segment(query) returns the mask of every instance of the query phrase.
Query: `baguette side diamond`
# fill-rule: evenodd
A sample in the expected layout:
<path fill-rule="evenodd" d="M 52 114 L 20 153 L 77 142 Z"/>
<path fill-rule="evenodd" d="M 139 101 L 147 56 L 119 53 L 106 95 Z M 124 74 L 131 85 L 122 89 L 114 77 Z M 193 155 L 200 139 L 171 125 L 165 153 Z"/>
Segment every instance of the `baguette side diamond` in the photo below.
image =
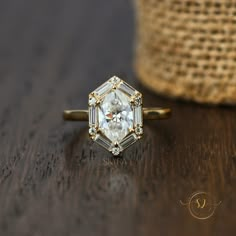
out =
<path fill-rule="evenodd" d="M 134 125 L 136 126 L 140 125 L 141 127 L 143 124 L 143 119 L 142 108 L 141 106 L 137 106 L 137 108 L 135 105 L 134 110 Z"/>
<path fill-rule="evenodd" d="M 95 95 L 99 97 L 103 97 L 103 95 L 104 95 L 108 92 L 113 88 L 113 84 L 109 81 L 108 81 L 102 85 L 95 90 L 94 93 Z"/>
<path fill-rule="evenodd" d="M 127 148 L 135 142 L 136 142 L 138 138 L 137 137 L 134 133 L 132 133 L 126 137 L 120 144 L 120 146 L 121 146 L 123 150 Z"/>
<path fill-rule="evenodd" d="M 112 143 L 109 139 L 99 134 L 98 133 L 95 137 L 95 141 L 101 146 L 110 151 Z"/>
<path fill-rule="evenodd" d="M 89 107 L 89 125 L 90 127 L 95 126 L 97 126 L 97 107 L 93 106 Z"/>
<path fill-rule="evenodd" d="M 126 83 L 124 82 L 122 82 L 119 87 L 120 90 L 124 92 L 129 96 L 130 96 L 134 95 L 136 90 L 132 87 Z"/>

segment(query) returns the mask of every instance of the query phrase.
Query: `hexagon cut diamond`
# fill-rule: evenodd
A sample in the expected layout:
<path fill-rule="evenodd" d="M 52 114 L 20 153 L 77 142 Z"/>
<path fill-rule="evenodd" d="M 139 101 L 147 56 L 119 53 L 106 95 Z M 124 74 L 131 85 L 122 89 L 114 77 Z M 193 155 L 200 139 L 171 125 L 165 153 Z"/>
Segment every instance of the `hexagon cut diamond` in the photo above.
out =
<path fill-rule="evenodd" d="M 96 106 L 96 113 L 95 115 L 98 119 L 98 128 L 97 126 L 98 131 L 97 138 L 95 138 L 95 142 L 96 142 L 111 152 L 114 151 L 114 146 L 120 147 L 121 150 L 125 149 L 140 138 L 135 135 L 135 130 L 137 122 L 135 122 L 135 117 L 137 116 L 137 112 L 139 112 L 139 117 L 142 117 L 142 109 L 137 109 L 136 110 L 136 106 L 133 102 L 133 94 L 141 94 L 129 85 L 117 77 L 117 84 L 114 85 L 114 76 L 112 78 L 98 88 L 109 88 L 98 100 Z M 128 145 L 124 147 L 122 144 L 124 140 L 128 140 L 129 137 L 132 137 L 132 142 Z M 98 142 L 103 136 L 106 140 L 107 145 L 101 145 L 101 142 Z M 127 93 L 127 91 L 124 91 L 124 86 L 128 88 L 132 93 Z M 142 104 L 137 106 L 141 108 Z M 95 92 L 90 93 L 94 94 Z M 98 137 L 101 136 L 101 138 Z"/>
<path fill-rule="evenodd" d="M 134 114 L 132 105 L 129 102 L 129 98 L 122 92 L 118 89 L 115 89 L 107 94 L 104 99 L 100 104 L 98 108 L 99 112 L 98 114 L 99 120 L 99 127 L 103 134 L 107 137 L 114 143 L 119 143 L 129 132 L 133 127 Z"/>

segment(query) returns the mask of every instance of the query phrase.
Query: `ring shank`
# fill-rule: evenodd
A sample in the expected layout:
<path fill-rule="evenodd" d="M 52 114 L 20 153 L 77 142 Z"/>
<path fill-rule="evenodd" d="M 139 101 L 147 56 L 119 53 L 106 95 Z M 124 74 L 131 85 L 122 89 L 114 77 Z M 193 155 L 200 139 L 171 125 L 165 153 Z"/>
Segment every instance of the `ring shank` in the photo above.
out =
<path fill-rule="evenodd" d="M 71 121 L 88 121 L 88 110 L 66 110 L 63 112 L 63 116 L 64 120 Z"/>
<path fill-rule="evenodd" d="M 171 114 L 171 109 L 169 108 L 143 108 L 143 119 L 146 120 L 157 120 L 166 119 L 170 118 Z"/>
<path fill-rule="evenodd" d="M 158 108 L 153 107 L 155 108 L 143 108 L 143 119 L 146 120 L 157 120 L 166 119 L 170 117 L 171 115 L 171 109 L 167 108 Z M 64 120 L 71 121 L 88 121 L 88 110 L 66 110 L 63 112 L 63 116 Z"/>

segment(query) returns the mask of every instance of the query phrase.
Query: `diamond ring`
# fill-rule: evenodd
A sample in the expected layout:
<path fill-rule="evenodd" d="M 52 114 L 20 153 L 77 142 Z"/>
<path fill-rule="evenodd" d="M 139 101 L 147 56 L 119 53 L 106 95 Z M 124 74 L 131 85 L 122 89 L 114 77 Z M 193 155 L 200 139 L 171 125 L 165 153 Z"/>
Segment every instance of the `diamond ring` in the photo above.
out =
<path fill-rule="evenodd" d="M 142 103 L 142 94 L 125 82 L 116 76 L 114 76 L 95 90 L 89 94 L 88 106 L 88 110 L 65 110 L 63 113 L 64 120 L 75 121 L 89 121 L 89 134 L 91 139 L 110 152 L 115 156 L 119 155 L 126 149 L 142 137 L 143 133 L 143 120 L 156 120 L 169 118 L 171 114 L 171 110 L 168 108 L 143 108 Z"/>

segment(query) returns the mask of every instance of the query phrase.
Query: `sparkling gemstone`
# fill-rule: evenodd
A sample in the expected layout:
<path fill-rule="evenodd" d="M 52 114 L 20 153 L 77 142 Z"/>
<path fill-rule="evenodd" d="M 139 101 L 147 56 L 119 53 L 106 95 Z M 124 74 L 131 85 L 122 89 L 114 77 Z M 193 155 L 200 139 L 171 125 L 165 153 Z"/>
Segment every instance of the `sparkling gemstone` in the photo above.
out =
<path fill-rule="evenodd" d="M 97 109 L 96 107 L 90 107 L 89 110 L 89 126 L 91 127 L 92 126 L 96 126 L 97 122 L 97 111 L 96 113 Z"/>
<path fill-rule="evenodd" d="M 128 84 L 124 82 L 125 83 L 121 83 L 119 87 L 120 89 L 121 90 L 127 94 L 129 96 L 131 96 L 135 94 L 135 89 Z"/>
<path fill-rule="evenodd" d="M 135 133 L 138 135 L 142 135 L 143 134 L 143 130 L 141 126 L 140 128 L 139 126 L 135 128 Z"/>
<path fill-rule="evenodd" d="M 135 106 L 140 106 L 142 103 L 142 99 L 141 95 L 137 95 L 135 98 L 134 102 Z"/>
<path fill-rule="evenodd" d="M 119 83 L 121 81 L 120 78 L 119 78 L 115 76 L 111 78 L 110 81 L 111 83 L 115 85 Z"/>
<path fill-rule="evenodd" d="M 98 144 L 116 156 L 118 155 L 131 145 L 141 138 L 143 133 L 142 126 L 143 120 L 142 111 L 142 94 L 136 90 L 131 86 L 121 79 L 115 76 L 114 76 L 89 94 L 89 128 L 90 126 L 89 133 L 91 138 Z"/>
<path fill-rule="evenodd" d="M 123 92 L 118 89 L 115 89 L 108 93 L 98 107 L 99 127 L 103 134 L 107 137 L 114 143 L 119 143 L 130 131 L 133 127 L 134 114 L 132 106 L 130 102 L 130 98 Z"/>
<path fill-rule="evenodd" d="M 142 111 L 142 107 L 140 106 L 136 106 L 138 107 L 134 107 L 134 120 L 135 126 L 140 125 L 141 127 L 143 122 Z"/>
<path fill-rule="evenodd" d="M 98 133 L 95 137 L 95 141 L 101 146 L 107 149 L 108 150 L 110 150 L 111 146 L 111 141 L 105 137 L 99 134 Z"/>
<path fill-rule="evenodd" d="M 96 104 L 96 99 L 94 97 L 90 97 L 89 100 L 89 105 L 91 106 L 95 106 Z"/>
<path fill-rule="evenodd" d="M 137 137 L 134 133 L 129 135 L 123 140 L 122 141 L 120 144 L 120 146 L 124 149 L 125 149 L 131 145 L 135 142 L 137 141 Z"/>
<path fill-rule="evenodd" d="M 97 131 L 95 127 L 91 127 L 89 130 L 89 134 L 92 136 L 95 136 L 97 132 Z"/>
<path fill-rule="evenodd" d="M 112 153 L 114 156 L 118 156 L 120 153 L 120 148 L 118 147 L 113 147 L 112 149 Z"/>
<path fill-rule="evenodd" d="M 110 90 L 112 89 L 113 85 L 113 84 L 108 82 L 106 83 L 105 83 L 96 89 L 94 92 L 96 95 L 101 97 L 105 94 Z"/>

